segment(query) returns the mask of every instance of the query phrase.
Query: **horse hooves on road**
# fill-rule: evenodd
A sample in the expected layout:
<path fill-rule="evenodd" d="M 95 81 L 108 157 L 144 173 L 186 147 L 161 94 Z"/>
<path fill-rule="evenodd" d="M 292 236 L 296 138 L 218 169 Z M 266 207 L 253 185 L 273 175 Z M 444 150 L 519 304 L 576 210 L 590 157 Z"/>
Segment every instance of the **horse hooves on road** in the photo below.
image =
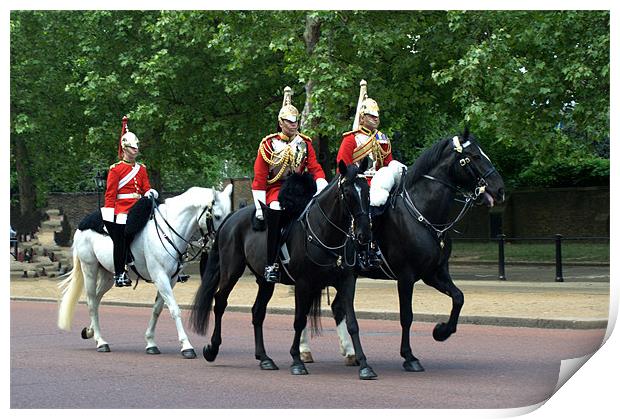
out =
<path fill-rule="evenodd" d="M 444 341 L 448 339 L 454 332 L 454 330 L 450 330 L 448 329 L 448 325 L 445 323 L 438 323 L 434 328 L 432 333 L 433 337 L 436 341 Z"/>
<path fill-rule="evenodd" d="M 98 347 L 97 348 L 97 352 L 105 353 L 110 352 L 111 352 L 110 348 L 108 344 L 104 344 Z"/>
<path fill-rule="evenodd" d="M 160 349 L 159 351 L 158 347 L 154 346 L 155 347 L 150 347 L 145 349 L 146 354 L 152 355 L 156 355 L 161 354 Z"/>
<path fill-rule="evenodd" d="M 411 372 L 421 372 L 425 371 L 424 367 L 423 367 L 419 361 L 420 360 L 414 360 L 410 361 L 406 361 L 403 363 L 403 367 L 406 371 Z"/>
<path fill-rule="evenodd" d="M 92 329 L 85 327 L 84 327 L 81 332 L 81 335 L 82 339 L 89 339 L 93 337 L 94 336 L 94 332 Z"/>
<path fill-rule="evenodd" d="M 213 349 L 211 345 L 205 345 L 203 348 L 203 356 L 207 362 L 213 362 L 216 358 L 218 353 L 218 349 Z"/>
<path fill-rule="evenodd" d="M 314 361 L 311 352 L 301 352 L 300 355 L 302 362 L 307 363 L 313 363 Z"/>
<path fill-rule="evenodd" d="M 181 351 L 183 358 L 188 359 L 195 359 L 197 356 L 194 350 L 195 349 L 188 349 Z"/>
<path fill-rule="evenodd" d="M 270 359 L 264 359 L 266 360 L 262 360 L 259 365 L 261 370 L 279 370 L 279 367 Z"/>
<path fill-rule="evenodd" d="M 362 380 L 370 380 L 375 379 L 378 377 L 377 375 L 371 367 L 368 366 L 359 370 L 359 378 Z"/>
<path fill-rule="evenodd" d="M 355 355 L 347 355 L 345 358 L 344 362 L 346 366 L 359 366 L 360 364 Z"/>
<path fill-rule="evenodd" d="M 292 366 L 291 364 L 290 370 L 292 375 L 307 375 L 309 374 L 307 370 L 303 364 L 293 364 Z"/>

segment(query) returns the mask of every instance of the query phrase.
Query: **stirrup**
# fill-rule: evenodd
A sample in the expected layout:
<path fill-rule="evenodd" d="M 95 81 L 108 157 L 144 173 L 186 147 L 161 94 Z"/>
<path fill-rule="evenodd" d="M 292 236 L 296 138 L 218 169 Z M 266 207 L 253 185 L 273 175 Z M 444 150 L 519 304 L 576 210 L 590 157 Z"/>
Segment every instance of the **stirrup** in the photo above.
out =
<path fill-rule="evenodd" d="M 179 283 L 183 283 L 187 282 L 190 277 L 190 275 L 184 273 L 180 273 L 179 275 L 178 273 L 177 282 Z"/>
<path fill-rule="evenodd" d="M 280 281 L 280 276 L 279 265 L 276 263 L 272 264 L 274 265 L 269 265 L 265 267 L 264 273 L 264 277 L 266 281 L 266 282 L 273 283 L 279 283 Z"/>
<path fill-rule="evenodd" d="M 126 287 L 131 286 L 132 282 L 130 278 L 128 277 L 126 272 L 123 272 L 122 274 L 114 276 L 115 286 L 118 287 Z"/>

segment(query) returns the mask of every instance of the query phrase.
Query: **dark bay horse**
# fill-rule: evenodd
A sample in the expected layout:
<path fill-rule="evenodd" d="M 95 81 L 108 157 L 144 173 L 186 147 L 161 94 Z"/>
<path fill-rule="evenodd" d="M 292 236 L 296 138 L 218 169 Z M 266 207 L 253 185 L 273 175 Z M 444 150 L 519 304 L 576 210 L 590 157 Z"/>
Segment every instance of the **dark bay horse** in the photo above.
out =
<path fill-rule="evenodd" d="M 290 256 L 290 263 L 283 270 L 283 281 L 295 285 L 295 335 L 290 351 L 292 357 L 291 374 L 303 375 L 308 373 L 300 356 L 299 346 L 301 334 L 306 326 L 309 312 L 315 326 L 320 312 L 321 290 L 329 285 L 335 287 L 345 313 L 348 332 L 352 339 L 357 361 L 360 366 L 359 379 L 372 379 L 377 376 L 367 362 L 360 343 L 358 328 L 353 306 L 355 287 L 355 277 L 352 272 L 356 256 L 354 246 L 368 242 L 370 236 L 369 213 L 369 187 L 365 178 L 357 173 L 363 173 L 365 167 L 347 166 L 341 161 L 339 165 L 339 175 L 318 195 L 312 199 L 303 214 L 293 222 L 286 241 Z M 203 354 L 207 361 L 214 361 L 222 341 L 221 337 L 222 319 L 230 293 L 247 266 L 254 273 L 259 287 L 252 314 L 255 338 L 255 356 L 263 370 L 279 369 L 267 355 L 264 347 L 262 326 L 265 317 L 267 304 L 274 292 L 274 284 L 266 282 L 262 276 L 266 260 L 266 233 L 253 230 L 254 206 L 248 206 L 232 214 L 219 229 L 204 272 L 201 283 L 194 300 L 190 322 L 194 330 L 201 335 L 206 334 L 212 304 L 214 300 L 215 325 L 210 344 L 204 347 Z"/>
<path fill-rule="evenodd" d="M 412 304 L 414 282 L 421 280 L 452 299 L 452 308 L 448 321 L 436 325 L 432 333 L 435 340 L 444 341 L 456 332 L 460 312 L 464 302 L 463 293 L 454 283 L 449 272 L 449 259 L 451 252 L 451 240 L 448 233 L 475 202 L 491 207 L 504 200 L 504 182 L 488 157 L 472 135 L 466 130 L 464 134 L 441 140 L 425 151 L 407 171 L 393 191 L 384 213 L 380 216 L 373 218 L 373 234 L 383 254 L 384 262 L 382 267 L 369 272 L 355 272 L 365 277 L 380 279 L 397 279 L 400 319 L 402 330 L 400 353 L 405 360 L 403 366 L 406 371 L 418 372 L 425 370 L 413 354 L 410 343 L 410 330 L 413 319 Z M 332 302 L 332 309 L 337 325 L 347 316 L 338 298 Z M 457 196 L 465 196 L 464 207 L 455 219 L 450 219 L 450 212 Z M 342 347 L 347 347 L 346 337 L 339 333 Z"/>

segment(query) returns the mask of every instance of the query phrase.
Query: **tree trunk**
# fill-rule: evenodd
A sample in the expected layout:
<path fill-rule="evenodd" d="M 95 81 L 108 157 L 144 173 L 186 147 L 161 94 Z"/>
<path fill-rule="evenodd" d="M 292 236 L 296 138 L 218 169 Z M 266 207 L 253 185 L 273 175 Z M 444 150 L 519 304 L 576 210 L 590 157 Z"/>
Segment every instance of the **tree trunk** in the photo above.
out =
<path fill-rule="evenodd" d="M 306 15 L 306 24 L 304 32 L 304 39 L 306 47 L 306 53 L 311 56 L 320 37 L 320 29 L 321 23 L 319 19 L 310 15 Z M 308 117 L 312 109 L 312 94 L 314 86 L 314 80 L 309 78 L 305 86 L 306 94 L 306 98 L 303 110 L 301 115 L 300 128 L 304 127 Z"/>
<path fill-rule="evenodd" d="M 36 209 L 36 187 L 30 172 L 30 160 L 27 148 L 23 138 L 17 135 L 12 137 L 13 141 L 12 151 L 14 158 L 15 166 L 18 182 L 19 191 L 20 211 L 21 215 L 32 214 Z"/>

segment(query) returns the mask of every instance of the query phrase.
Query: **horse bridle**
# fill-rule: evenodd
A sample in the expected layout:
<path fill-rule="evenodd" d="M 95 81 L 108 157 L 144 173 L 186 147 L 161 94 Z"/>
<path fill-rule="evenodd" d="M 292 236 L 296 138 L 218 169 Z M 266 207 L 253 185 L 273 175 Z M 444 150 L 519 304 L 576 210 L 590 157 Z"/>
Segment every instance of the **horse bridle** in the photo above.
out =
<path fill-rule="evenodd" d="M 484 194 L 488 185 L 486 178 L 497 171 L 493 165 L 483 174 L 467 155 L 458 160 L 460 166 L 463 167 L 472 178 L 476 179 L 476 186 L 472 192 L 465 191 L 461 188 L 447 181 L 427 174 L 423 175 L 424 178 L 441 183 L 447 186 L 458 193 L 462 194 L 465 198 L 464 205 L 460 212 L 452 222 L 445 224 L 433 224 L 417 209 L 406 188 L 403 188 L 402 196 L 408 210 L 418 221 L 426 225 L 434 231 L 440 241 L 440 246 L 444 248 L 443 235 L 462 219 L 467 212 L 473 205 L 480 195 Z M 457 135 L 452 138 L 453 150 L 461 155 L 464 148 L 466 148 L 472 144 L 469 140 L 461 144 Z"/>
<path fill-rule="evenodd" d="M 343 202 L 346 210 L 352 222 L 348 232 L 342 229 L 332 221 L 329 218 L 320 205 L 316 197 L 312 199 L 298 220 L 303 217 L 306 222 L 301 224 L 308 233 L 306 244 L 313 243 L 329 253 L 337 259 L 336 264 L 338 266 L 353 267 L 355 264 L 355 251 L 353 261 L 351 264 L 346 259 L 346 252 L 342 252 L 345 257 L 336 252 L 346 247 L 349 242 L 360 244 L 355 237 L 354 230 L 354 224 L 356 219 L 361 216 L 367 215 L 362 206 L 359 211 L 353 213 L 342 189 L 342 184 L 347 180 L 343 176 L 338 182 L 338 191 Z M 308 217 L 310 206 L 314 202 L 325 220 L 338 231 L 344 234 L 345 238 L 342 244 L 335 246 L 329 246 L 323 242 L 312 228 Z M 320 264 L 310 258 L 309 253 L 307 253 L 307 257 L 315 264 L 322 267 L 332 266 L 332 264 Z M 355 177 L 365 179 L 365 176 L 360 174 Z"/>
<path fill-rule="evenodd" d="M 188 254 L 188 250 L 181 252 L 170 237 L 166 234 L 155 216 L 155 212 L 157 212 L 168 228 L 169 230 L 190 248 L 194 248 L 198 247 L 199 249 L 192 258 L 187 260 L 187 262 L 195 260 L 207 246 L 209 242 L 209 236 L 213 237 L 215 233 L 215 230 L 212 211 L 215 203 L 215 199 L 205 206 L 205 207 L 198 216 L 196 220 L 201 236 L 202 244 L 199 246 L 194 245 L 191 241 L 187 240 L 178 233 L 170 224 L 163 215 L 159 209 L 159 206 L 152 197 L 152 205 L 153 203 L 151 217 L 154 221 L 159 239 L 167 253 L 173 258 L 178 261 L 179 266 L 181 264 L 181 260 Z M 177 253 L 176 257 L 169 252 L 162 240 L 162 235 Z M 206 218 L 207 231 L 204 231 L 200 225 L 200 220 L 204 214 Z"/>

